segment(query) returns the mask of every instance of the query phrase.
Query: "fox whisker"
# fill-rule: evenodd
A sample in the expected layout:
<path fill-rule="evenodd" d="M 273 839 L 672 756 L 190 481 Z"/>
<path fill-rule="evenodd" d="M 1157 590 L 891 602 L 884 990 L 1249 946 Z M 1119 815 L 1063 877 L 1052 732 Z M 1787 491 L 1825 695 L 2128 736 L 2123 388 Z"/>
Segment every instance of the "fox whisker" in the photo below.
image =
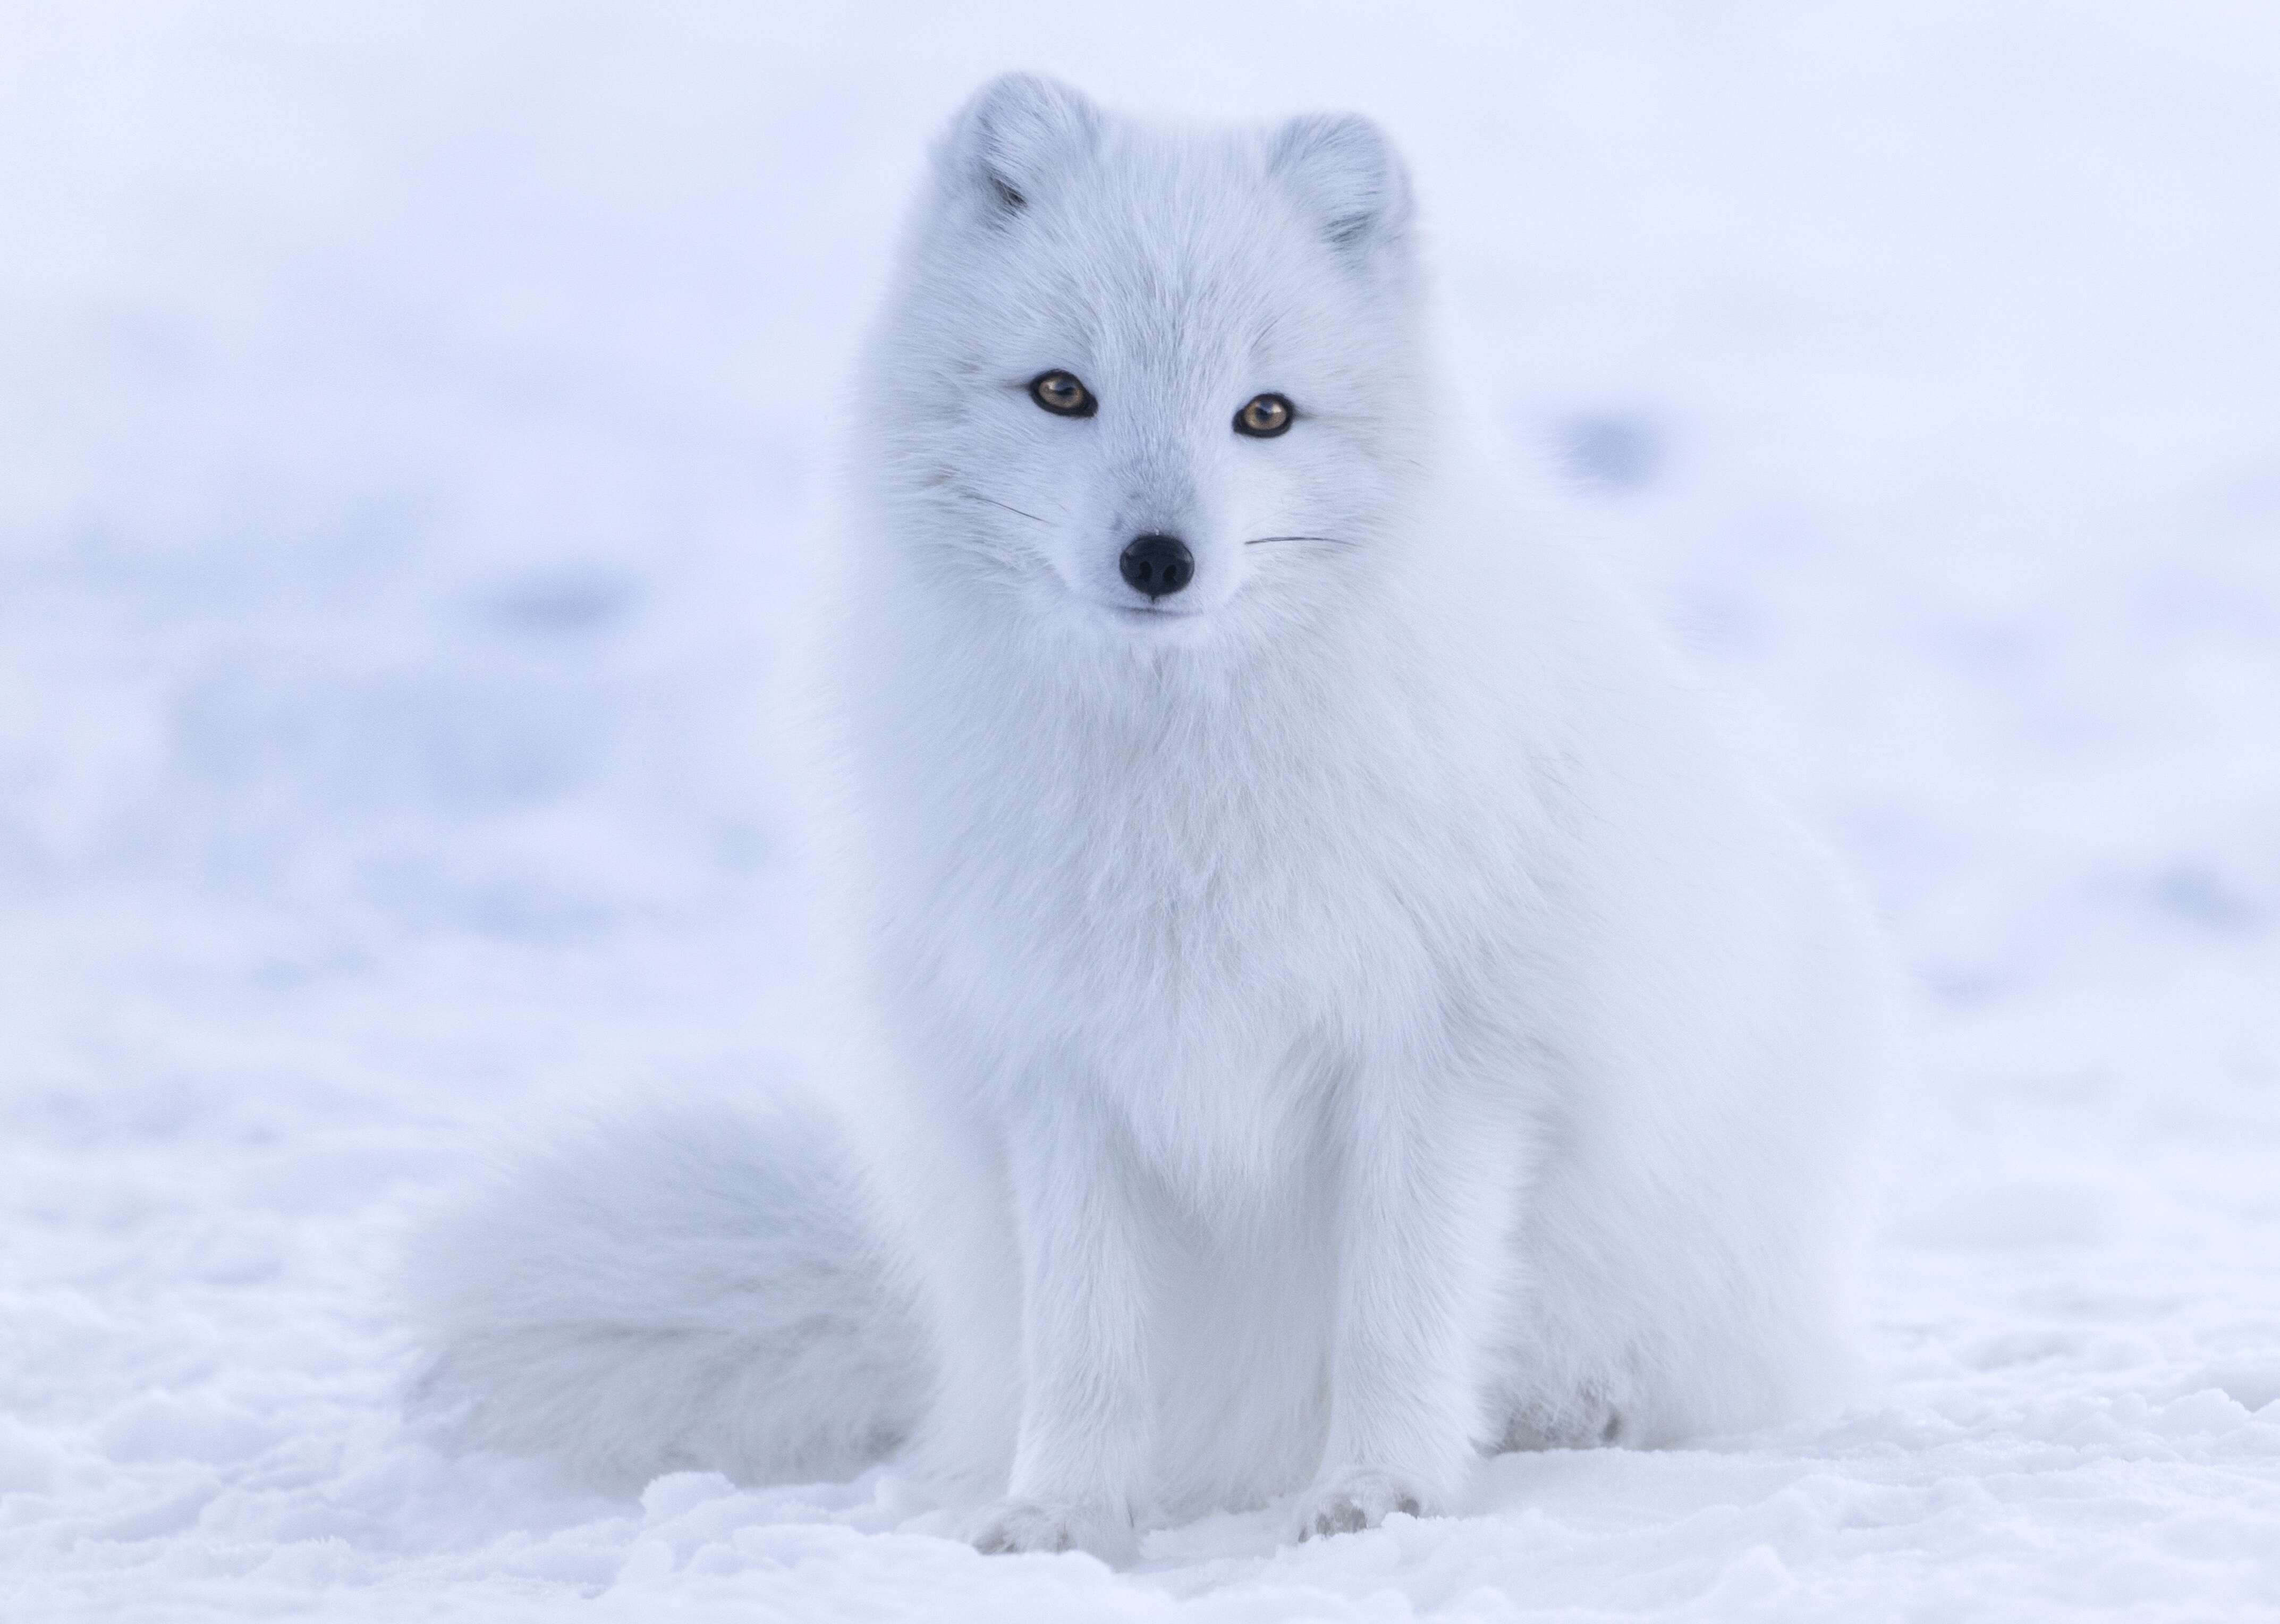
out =
<path fill-rule="evenodd" d="M 962 496 L 995 506 L 1037 523 L 1044 524 L 1049 521 L 1039 516 L 995 498 L 970 490 L 957 489 L 955 494 Z"/>

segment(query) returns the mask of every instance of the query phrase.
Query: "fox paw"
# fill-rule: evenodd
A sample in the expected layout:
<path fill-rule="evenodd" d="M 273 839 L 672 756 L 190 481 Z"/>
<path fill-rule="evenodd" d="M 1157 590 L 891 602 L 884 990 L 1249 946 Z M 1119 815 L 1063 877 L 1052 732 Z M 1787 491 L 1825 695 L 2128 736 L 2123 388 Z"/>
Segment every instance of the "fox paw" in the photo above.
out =
<path fill-rule="evenodd" d="M 1422 1497 L 1402 1479 L 1388 1473 L 1367 1468 L 1349 1468 L 1321 1479 L 1301 1500 L 1298 1535 L 1300 1541 L 1377 1528 L 1391 1512 L 1421 1515 Z"/>
<path fill-rule="evenodd" d="M 1009 1497 L 985 1509 L 968 1526 L 964 1535 L 982 1554 L 1044 1553 L 1082 1551 L 1112 1560 L 1129 1558 L 1137 1550 L 1129 1516 L 1109 1508 L 1051 1505 Z"/>

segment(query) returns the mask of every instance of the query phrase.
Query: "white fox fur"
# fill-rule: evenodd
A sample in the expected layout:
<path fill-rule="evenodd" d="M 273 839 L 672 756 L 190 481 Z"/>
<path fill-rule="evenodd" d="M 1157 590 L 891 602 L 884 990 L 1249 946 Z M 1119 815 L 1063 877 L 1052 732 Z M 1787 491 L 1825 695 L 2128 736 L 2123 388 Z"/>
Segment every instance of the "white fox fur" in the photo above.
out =
<path fill-rule="evenodd" d="M 840 874 L 882 1057 L 836 1084 L 858 1158 L 790 1104 L 734 1143 L 700 1130 L 535 1177 L 435 1251 L 436 1394 L 458 1401 L 489 1441 L 553 1449 L 617 1478 L 700 1462 L 760 1478 L 843 1471 L 882 1451 L 969 1505 L 982 1548 L 1129 1550 L 1136 1526 L 1290 1494 L 1298 1531 L 1326 1534 L 1452 1505 L 1483 1449 L 1672 1441 L 1760 1425 L 1829 1399 L 1844 1367 L 1837 1305 L 1856 1143 L 1884 1047 L 1882 988 L 1865 920 L 1822 854 L 1736 759 L 1642 612 L 1517 497 L 1430 341 L 1406 176 L 1382 135 L 1357 117 L 1313 117 L 1264 130 L 1168 129 L 1105 115 L 1066 86 L 1016 75 L 986 87 L 941 141 L 853 399 L 836 603 L 822 664 Z M 1156 601 L 1124 584 L 1119 554 L 1142 533 L 1179 536 L 1193 553 L 1193 583 Z M 1296 420 L 1275 438 L 1236 433 L 1236 412 L 1262 392 L 1288 397 Z M 1057 370 L 1082 381 L 1093 416 L 1041 410 L 1031 381 Z"/>

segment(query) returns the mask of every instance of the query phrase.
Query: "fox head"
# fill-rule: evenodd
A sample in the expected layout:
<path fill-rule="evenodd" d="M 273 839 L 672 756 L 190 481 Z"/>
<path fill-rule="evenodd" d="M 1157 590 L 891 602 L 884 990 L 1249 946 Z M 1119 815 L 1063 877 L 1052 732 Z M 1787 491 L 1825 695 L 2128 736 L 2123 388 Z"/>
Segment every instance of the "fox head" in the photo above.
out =
<path fill-rule="evenodd" d="M 1009 614 L 1146 649 L 1275 634 L 1367 594 L 1423 477 L 1433 412 L 1408 183 L 1401 163 L 1376 127 L 1355 115 L 1313 115 L 1266 128 L 1170 129 L 1112 117 L 1067 85 L 1021 73 L 988 84 L 937 142 L 851 424 L 858 464 L 899 549 L 931 591 L 983 595 Z"/>

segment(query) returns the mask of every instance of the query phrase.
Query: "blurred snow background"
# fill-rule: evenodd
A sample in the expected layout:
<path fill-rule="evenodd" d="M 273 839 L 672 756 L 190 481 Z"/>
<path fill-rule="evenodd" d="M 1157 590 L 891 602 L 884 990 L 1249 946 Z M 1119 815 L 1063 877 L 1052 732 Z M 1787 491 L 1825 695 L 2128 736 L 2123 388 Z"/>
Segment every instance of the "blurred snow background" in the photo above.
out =
<path fill-rule="evenodd" d="M 1462 9 L 935 7 L 6 4 L 0 48 L 0 1612 L 17 1617 L 1303 1618 L 2245 1616 L 2280 1607 L 2280 12 L 2250 4 L 1614 4 Z M 757 1493 L 682 1476 L 632 1505 L 580 1499 L 511 1465 L 443 1458 L 397 1419 L 406 1354 L 386 1295 L 403 1222 L 483 1143 L 607 1091 L 728 1084 L 769 1066 L 798 998 L 764 685 L 801 581 L 823 422 L 926 138 L 975 81 L 1008 65 L 1046 67 L 1133 108 L 1236 118 L 1358 106 L 1391 127 L 1420 179 L 1452 327 L 1516 447 L 1560 470 L 1586 524 L 1667 611 L 1788 787 L 1865 873 L 1922 989 L 1922 1084 L 1901 1109 L 1893 1189 L 1868 1287 L 1878 1396 L 1831 1423 L 1683 1452 L 1506 1458 L 1485 1471 L 1471 1516 L 1282 1551 L 1259 1517 L 1159 1535 L 1131 1575 L 1078 1558 L 983 1560 L 912 1525 L 897 1482 Z"/>

